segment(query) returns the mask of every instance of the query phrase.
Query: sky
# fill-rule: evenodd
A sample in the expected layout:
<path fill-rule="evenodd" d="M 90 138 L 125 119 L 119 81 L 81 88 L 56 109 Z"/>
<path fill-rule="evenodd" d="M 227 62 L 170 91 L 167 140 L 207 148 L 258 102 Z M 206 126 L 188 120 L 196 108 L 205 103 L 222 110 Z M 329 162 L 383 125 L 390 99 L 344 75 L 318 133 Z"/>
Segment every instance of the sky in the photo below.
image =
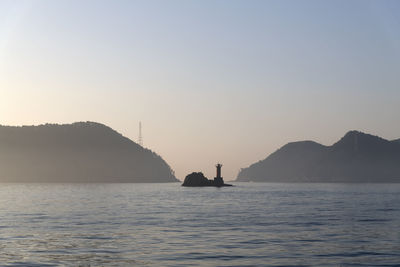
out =
<path fill-rule="evenodd" d="M 380 136 L 390 140 L 400 138 L 400 1 L 368 0 L 303 1 L 207 0 L 156 1 L 46 0 L 27 1 L 19 0 L 0 0 L 0 125 L 36 125 L 46 123 L 70 123 L 80 121 L 93 121 L 105 124 L 135 141 L 138 139 L 138 125 L 141 120 L 144 146 L 161 155 L 175 171 L 180 180 L 193 171 L 202 171 L 209 178 L 215 177 L 215 163 L 223 163 L 222 173 L 225 180 L 234 180 L 240 169 L 265 158 L 289 141 L 312 140 L 330 146 L 350 130 L 358 130 Z"/>

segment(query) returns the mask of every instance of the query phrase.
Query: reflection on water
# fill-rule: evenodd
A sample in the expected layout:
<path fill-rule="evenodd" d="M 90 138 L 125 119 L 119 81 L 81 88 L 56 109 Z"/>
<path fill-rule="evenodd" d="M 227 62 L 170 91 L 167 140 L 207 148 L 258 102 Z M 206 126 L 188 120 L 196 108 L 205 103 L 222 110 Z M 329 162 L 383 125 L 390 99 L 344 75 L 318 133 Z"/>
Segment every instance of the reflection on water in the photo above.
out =
<path fill-rule="evenodd" d="M 238 187 L 226 188 L 185 188 L 175 184 L 0 184 L 0 262 L 14 266 L 52 266 L 56 265 L 109 266 L 283 266 L 392 266 L 400 263 L 400 184 L 275 184 L 237 183 Z"/>

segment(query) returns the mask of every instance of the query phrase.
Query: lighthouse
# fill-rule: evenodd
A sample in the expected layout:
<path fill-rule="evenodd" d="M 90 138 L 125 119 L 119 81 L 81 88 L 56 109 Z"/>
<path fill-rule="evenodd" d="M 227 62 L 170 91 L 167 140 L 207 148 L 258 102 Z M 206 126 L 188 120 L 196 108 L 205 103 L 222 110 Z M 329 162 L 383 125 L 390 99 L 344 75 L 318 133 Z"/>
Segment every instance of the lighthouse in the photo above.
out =
<path fill-rule="evenodd" d="M 186 176 L 182 186 L 191 186 L 195 187 L 212 186 L 219 187 L 232 186 L 234 185 L 229 184 L 225 184 L 221 175 L 221 172 L 222 164 L 219 163 L 215 165 L 216 167 L 216 176 L 214 180 L 208 179 L 204 176 L 202 172 L 194 172 Z"/>
<path fill-rule="evenodd" d="M 223 179 L 221 175 L 221 172 L 222 164 L 218 163 L 216 166 L 216 177 L 214 178 L 214 182 L 216 186 L 220 186 L 224 185 L 224 183 Z"/>

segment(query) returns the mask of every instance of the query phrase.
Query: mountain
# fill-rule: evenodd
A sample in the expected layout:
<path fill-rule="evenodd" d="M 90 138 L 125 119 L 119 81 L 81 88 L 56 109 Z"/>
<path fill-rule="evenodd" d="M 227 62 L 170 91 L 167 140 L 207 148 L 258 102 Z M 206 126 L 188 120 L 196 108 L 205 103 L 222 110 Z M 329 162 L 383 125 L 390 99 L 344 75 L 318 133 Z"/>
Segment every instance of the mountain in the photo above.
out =
<path fill-rule="evenodd" d="M 158 155 L 150 150 L 144 148 L 110 128 L 102 124 L 91 122 L 79 122 L 65 125 L 50 124 L 35 126 L 14 127 L 10 126 L 0 126 L 0 182 L 7 182 L 174 182 L 178 181 L 167 163 Z"/>
<path fill-rule="evenodd" d="M 400 139 L 395 139 L 397 140 L 393 140 L 392 142 L 399 143 L 400 145 Z"/>
<path fill-rule="evenodd" d="M 237 181 L 276 182 L 400 182 L 400 140 L 389 141 L 376 136 L 356 131 L 350 131 L 336 143 L 331 146 L 326 146 L 310 141 L 306 141 L 289 143 L 267 157 L 267 158 L 241 170 L 238 175 Z"/>

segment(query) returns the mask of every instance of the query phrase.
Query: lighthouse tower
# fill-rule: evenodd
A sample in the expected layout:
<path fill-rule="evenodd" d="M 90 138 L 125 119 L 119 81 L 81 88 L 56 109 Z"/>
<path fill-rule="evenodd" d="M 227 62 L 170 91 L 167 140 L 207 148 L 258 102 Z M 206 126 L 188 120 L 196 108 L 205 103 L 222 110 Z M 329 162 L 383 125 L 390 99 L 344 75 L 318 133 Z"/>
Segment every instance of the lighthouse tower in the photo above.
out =
<path fill-rule="evenodd" d="M 215 185 L 220 186 L 224 185 L 224 183 L 223 179 L 221 175 L 221 172 L 222 164 L 218 163 L 216 166 L 216 178 L 215 176 L 214 181 Z"/>

